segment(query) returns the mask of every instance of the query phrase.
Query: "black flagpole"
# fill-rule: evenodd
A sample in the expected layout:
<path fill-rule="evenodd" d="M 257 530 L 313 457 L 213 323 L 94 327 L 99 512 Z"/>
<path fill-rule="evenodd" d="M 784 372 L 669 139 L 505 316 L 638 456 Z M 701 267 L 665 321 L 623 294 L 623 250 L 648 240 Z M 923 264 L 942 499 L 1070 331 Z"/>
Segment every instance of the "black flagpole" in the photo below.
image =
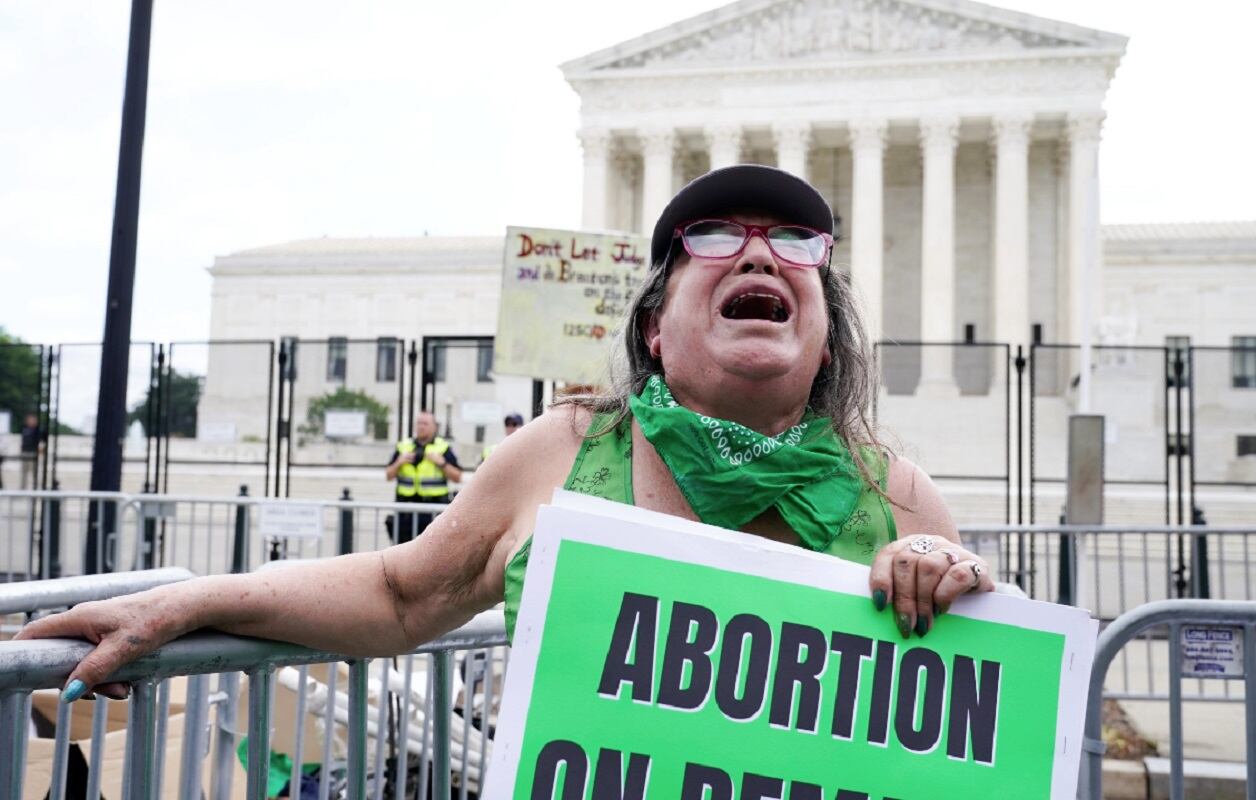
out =
<path fill-rule="evenodd" d="M 132 0 L 126 79 L 122 116 L 107 296 L 90 488 L 94 491 L 120 491 L 126 423 L 126 401 L 143 147 L 145 124 L 152 9 L 152 0 Z M 117 513 L 116 503 L 90 503 L 84 570 L 88 574 L 113 571 Z"/>

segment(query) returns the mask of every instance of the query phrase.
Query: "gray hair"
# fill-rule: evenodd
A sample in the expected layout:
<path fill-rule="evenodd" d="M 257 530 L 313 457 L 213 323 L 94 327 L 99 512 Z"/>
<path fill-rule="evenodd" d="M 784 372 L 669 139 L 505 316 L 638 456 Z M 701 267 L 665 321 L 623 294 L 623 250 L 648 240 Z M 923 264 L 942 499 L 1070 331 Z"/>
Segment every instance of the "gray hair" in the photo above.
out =
<path fill-rule="evenodd" d="M 831 265 L 820 272 L 828 320 L 827 344 L 832 357 L 828 363 L 821 366 L 812 383 L 808 406 L 814 413 L 831 418 L 833 430 L 847 446 L 865 482 L 878 493 L 883 493 L 861 451 L 866 446 L 881 452 L 887 450 L 877 437 L 869 412 L 877 387 L 872 350 L 847 273 L 834 269 Z M 644 336 L 644 326 L 651 315 L 662 310 L 670 266 L 684 250 L 677 239 L 662 262 L 653 264 L 631 299 L 620 329 L 621 352 L 610 366 L 610 390 L 600 393 L 574 394 L 558 400 L 555 405 L 571 404 L 597 413 L 613 415 L 611 423 L 600 430 L 590 432 L 589 436 L 599 436 L 611 430 L 630 414 L 629 398 L 640 393 L 651 376 L 664 374 L 662 362 L 651 355 Z"/>

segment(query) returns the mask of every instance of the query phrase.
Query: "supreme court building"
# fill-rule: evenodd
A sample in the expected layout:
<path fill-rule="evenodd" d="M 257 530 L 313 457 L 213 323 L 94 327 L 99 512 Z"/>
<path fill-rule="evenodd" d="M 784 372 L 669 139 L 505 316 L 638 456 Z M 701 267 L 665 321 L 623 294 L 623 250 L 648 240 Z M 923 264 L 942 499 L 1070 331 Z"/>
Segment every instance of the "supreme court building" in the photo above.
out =
<path fill-rule="evenodd" d="M 1003 465 L 1015 382 L 1007 376 L 1016 347 L 1041 346 L 1032 384 L 1037 475 L 1062 476 L 1066 420 L 1081 405 L 1107 417 L 1109 479 L 1154 484 L 1162 477 L 1170 400 L 1165 388 L 1165 346 L 1256 344 L 1256 222 L 1100 226 L 1097 162 L 1104 119 L 1104 98 L 1127 44 L 1122 36 L 961 0 L 743 0 L 561 65 L 582 105 L 577 141 L 583 152 L 582 229 L 648 233 L 664 204 L 684 183 L 710 169 L 742 162 L 773 164 L 805 177 L 825 195 L 841 225 L 833 263 L 849 270 L 880 350 L 884 388 L 875 411 L 906 452 L 934 474 L 991 478 L 988 507 L 973 499 L 967 519 L 1004 518 L 1000 488 L 1019 467 Z M 346 384 L 369 386 L 392 409 L 392 339 L 495 335 L 504 239 L 486 238 L 319 239 L 263 246 L 219 257 L 214 262 L 211 340 L 326 341 L 300 350 L 299 374 L 322 383 L 299 391 L 312 395 Z M 1216 358 L 1196 363 L 1200 439 L 1210 450 L 1195 466 L 1207 480 L 1256 482 L 1256 363 L 1218 351 Z M 201 419 L 217 424 L 219 441 L 261 436 L 243 412 L 241 361 L 223 354 L 209 359 Z M 492 367 L 481 360 L 467 365 L 468 398 L 526 412 L 527 387 L 485 384 Z M 1049 348 L 1082 342 L 1086 320 L 1097 345 L 1089 403 L 1081 404 L 1077 353 Z M 464 445 L 500 437 L 500 424 L 462 420 L 457 402 L 441 412 Z M 964 487 L 943 488 L 962 506 Z M 995 342 L 985 350 L 952 345 Z"/>
<path fill-rule="evenodd" d="M 667 200 L 683 183 L 710 169 L 741 162 L 774 164 L 806 178 L 822 192 L 840 218 L 843 236 L 834 260 L 850 265 L 854 284 L 862 296 L 874 338 L 943 342 L 975 339 L 1025 344 L 1033 340 L 1079 342 L 1086 304 L 1100 312 L 1097 160 L 1105 94 L 1125 48 L 1125 37 L 967 2 L 855 0 L 745 0 L 562 65 L 565 76 L 582 99 L 583 228 L 648 231 Z M 927 359 L 925 382 L 950 381 L 950 365 L 942 357 Z"/>

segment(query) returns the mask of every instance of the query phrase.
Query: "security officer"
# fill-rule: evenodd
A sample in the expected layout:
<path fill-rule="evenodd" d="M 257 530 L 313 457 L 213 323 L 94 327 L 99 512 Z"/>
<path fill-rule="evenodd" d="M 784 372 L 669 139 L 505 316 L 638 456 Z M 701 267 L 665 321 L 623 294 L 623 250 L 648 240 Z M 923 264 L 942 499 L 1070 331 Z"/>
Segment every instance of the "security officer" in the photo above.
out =
<path fill-rule="evenodd" d="M 414 421 L 414 437 L 398 441 L 394 455 L 386 470 L 387 479 L 396 481 L 395 502 L 448 503 L 451 499 L 448 481 L 461 481 L 462 472 L 455 453 L 447 441 L 437 435 L 437 421 L 431 412 L 421 412 Z M 399 513 L 394 528 L 389 530 L 398 542 L 408 541 L 423 532 L 433 519 L 433 513 Z"/>
<path fill-rule="evenodd" d="M 520 429 L 524 423 L 522 415 L 516 412 L 506 416 L 503 423 L 506 437 Z M 482 450 L 480 464 L 482 465 L 496 447 L 498 445 L 485 445 Z"/>

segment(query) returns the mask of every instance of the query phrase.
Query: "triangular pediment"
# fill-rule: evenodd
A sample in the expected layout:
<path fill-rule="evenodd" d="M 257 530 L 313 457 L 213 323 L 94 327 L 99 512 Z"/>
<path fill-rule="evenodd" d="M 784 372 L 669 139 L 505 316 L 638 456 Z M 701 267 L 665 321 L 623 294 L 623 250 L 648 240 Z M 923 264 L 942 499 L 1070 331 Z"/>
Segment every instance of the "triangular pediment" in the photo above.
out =
<path fill-rule="evenodd" d="M 966 0 L 743 0 L 562 65 L 568 76 L 656 67 L 690 67 L 794 61 L 839 61 L 875 57 L 981 54 L 1068 48 L 1124 48 L 1126 37 L 1006 10 Z"/>

